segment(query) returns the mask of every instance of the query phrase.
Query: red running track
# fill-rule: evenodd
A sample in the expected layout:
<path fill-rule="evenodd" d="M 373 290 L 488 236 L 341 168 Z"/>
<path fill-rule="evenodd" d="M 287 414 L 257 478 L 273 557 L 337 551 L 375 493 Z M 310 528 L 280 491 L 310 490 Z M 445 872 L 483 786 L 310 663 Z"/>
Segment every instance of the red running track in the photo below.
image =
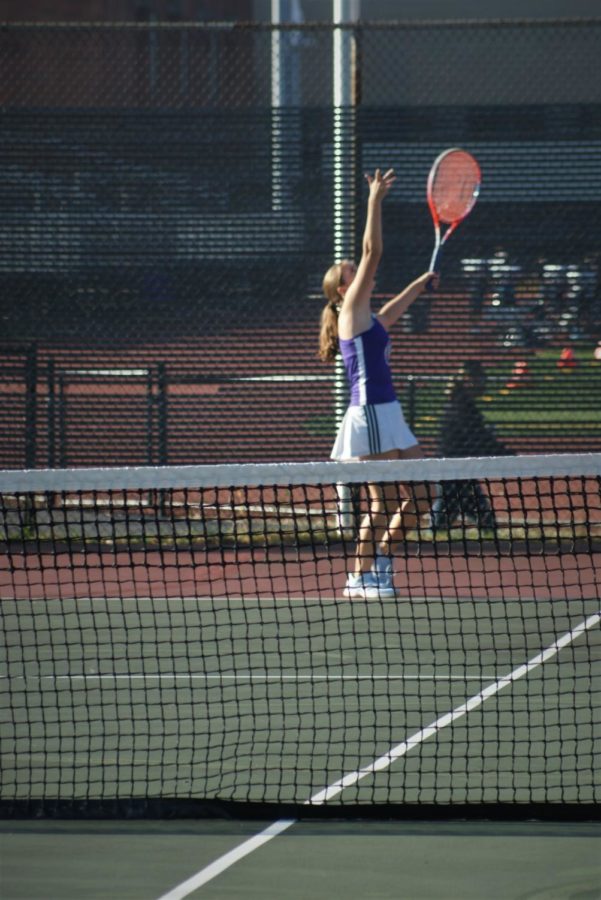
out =
<path fill-rule="evenodd" d="M 270 548 L 238 551 L 194 550 L 131 552 L 96 551 L 50 554 L 42 552 L 3 556 L 0 565 L 0 598 L 23 600 L 82 598 L 154 598 L 171 597 L 291 599 L 339 598 L 343 603 L 342 591 L 349 562 L 341 552 L 333 552 L 330 558 L 309 548 L 298 553 Z M 499 556 L 494 554 L 477 556 L 461 555 L 398 557 L 395 562 L 395 583 L 399 598 L 443 600 L 590 599 L 598 597 L 601 580 L 601 553 L 564 553 L 560 554 Z"/>

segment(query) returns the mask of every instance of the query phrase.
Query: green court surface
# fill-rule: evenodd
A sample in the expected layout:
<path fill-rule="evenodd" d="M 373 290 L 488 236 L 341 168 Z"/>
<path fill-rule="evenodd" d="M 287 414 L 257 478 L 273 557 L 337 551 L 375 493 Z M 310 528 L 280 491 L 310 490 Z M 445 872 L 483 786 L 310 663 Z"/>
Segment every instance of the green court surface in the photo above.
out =
<path fill-rule="evenodd" d="M 26 800 L 31 795 L 96 799 L 120 797 L 214 798 L 302 804 L 340 779 L 360 770 L 435 722 L 433 730 L 402 756 L 348 785 L 338 797 L 342 803 L 593 803 L 601 744 L 600 724 L 593 712 L 601 681 L 598 603 L 595 599 L 496 601 L 471 599 L 341 603 L 336 600 L 155 598 L 42 601 L 2 601 L 7 644 L 9 690 L 2 695 L 6 724 L 0 727 L 6 741 L 3 762 L 4 795 Z M 493 694 L 450 722 L 444 718 L 492 686 Z M 536 656 L 563 636 L 567 643 L 542 664 Z M 501 679 L 513 671 L 518 675 L 503 687 Z M 579 634 L 574 630 L 588 620 L 590 626 Z"/>
<path fill-rule="evenodd" d="M 3 900 L 183 900 L 188 897 L 212 900 L 339 898 L 362 900 L 597 900 L 601 895 L 601 828 L 591 820 L 598 809 L 601 669 L 597 557 L 572 554 L 547 567 L 541 587 L 535 554 L 524 571 L 517 555 L 510 568 L 501 558 L 454 564 L 452 582 L 438 559 L 439 584 L 432 587 L 427 556 L 407 565 L 408 593 L 393 600 L 341 602 L 338 594 L 312 591 L 308 567 L 295 562 L 308 590 L 304 596 L 279 594 L 278 567 L 271 567 L 270 592 L 254 595 L 225 591 L 226 581 L 214 572 L 214 596 L 159 596 L 160 585 L 150 580 L 148 596 L 122 577 L 123 596 L 86 594 L 73 583 L 73 595 L 21 598 L 2 600 L 6 671 L 1 713 L 3 797 L 90 800 L 165 798 L 181 801 L 210 798 L 242 801 L 238 817 L 205 819 L 142 819 L 41 818 L 0 820 Z M 333 802 L 360 804 L 369 816 L 277 822 L 279 814 L 259 821 L 243 801 L 304 803 L 343 780 Z M 444 808 L 440 818 L 385 820 L 372 811 L 383 802 Z M 455 803 L 481 807 L 507 804 L 502 821 L 444 818 Z M 533 803 L 556 813 L 556 821 L 522 820 L 517 810 Z M 566 805 L 579 806 L 578 822 L 561 816 Z"/>
<path fill-rule="evenodd" d="M 179 896 L 211 900 L 332 900 L 522 900 L 597 900 L 601 895 L 601 831 L 598 825 L 583 823 L 452 823 L 334 822 L 296 824 L 197 889 Z M 162 897 L 266 826 L 264 822 L 6 822 L 0 822 L 3 900 L 152 900 Z"/>

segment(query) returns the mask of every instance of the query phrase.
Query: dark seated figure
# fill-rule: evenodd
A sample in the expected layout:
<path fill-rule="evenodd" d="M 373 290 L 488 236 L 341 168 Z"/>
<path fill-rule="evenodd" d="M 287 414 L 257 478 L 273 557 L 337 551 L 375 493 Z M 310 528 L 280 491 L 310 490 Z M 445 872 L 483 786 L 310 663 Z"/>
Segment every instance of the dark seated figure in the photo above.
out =
<path fill-rule="evenodd" d="M 444 457 L 469 457 L 509 455 L 510 451 L 498 440 L 479 409 L 475 400 L 485 391 L 486 376 L 483 366 L 477 361 L 467 361 L 453 379 L 448 389 L 446 402 L 442 415 L 439 442 L 439 456 Z M 441 491 L 433 505 L 431 513 L 433 531 L 448 530 L 457 521 L 462 524 L 469 520 L 482 529 L 494 529 L 496 525 L 495 516 L 489 496 L 485 493 L 479 481 L 475 479 L 442 482 Z"/>

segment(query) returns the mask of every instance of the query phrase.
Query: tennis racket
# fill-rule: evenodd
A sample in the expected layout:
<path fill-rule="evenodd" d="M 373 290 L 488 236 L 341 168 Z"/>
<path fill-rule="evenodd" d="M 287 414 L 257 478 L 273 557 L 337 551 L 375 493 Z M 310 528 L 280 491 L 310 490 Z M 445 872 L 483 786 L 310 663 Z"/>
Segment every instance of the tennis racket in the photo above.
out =
<path fill-rule="evenodd" d="M 438 272 L 442 247 L 457 227 L 473 209 L 479 194 L 481 179 L 481 172 L 479 164 L 471 154 L 459 148 L 451 148 L 440 154 L 434 162 L 429 174 L 427 184 L 427 198 L 434 226 L 435 236 L 435 243 L 430 265 L 430 271 Z M 441 225 L 449 226 L 442 236 Z M 428 289 L 433 289 L 430 282 Z"/>

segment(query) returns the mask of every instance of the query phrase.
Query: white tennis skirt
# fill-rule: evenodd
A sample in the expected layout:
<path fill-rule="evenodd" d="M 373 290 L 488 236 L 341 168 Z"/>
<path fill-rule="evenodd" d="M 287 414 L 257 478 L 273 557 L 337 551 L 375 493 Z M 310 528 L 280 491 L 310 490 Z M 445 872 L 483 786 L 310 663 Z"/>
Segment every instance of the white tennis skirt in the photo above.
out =
<path fill-rule="evenodd" d="M 332 459 L 345 460 L 382 453 L 394 449 L 403 450 L 416 445 L 418 441 L 406 423 L 400 403 L 395 401 L 389 403 L 357 406 L 349 406 L 339 429 L 331 454 Z"/>

